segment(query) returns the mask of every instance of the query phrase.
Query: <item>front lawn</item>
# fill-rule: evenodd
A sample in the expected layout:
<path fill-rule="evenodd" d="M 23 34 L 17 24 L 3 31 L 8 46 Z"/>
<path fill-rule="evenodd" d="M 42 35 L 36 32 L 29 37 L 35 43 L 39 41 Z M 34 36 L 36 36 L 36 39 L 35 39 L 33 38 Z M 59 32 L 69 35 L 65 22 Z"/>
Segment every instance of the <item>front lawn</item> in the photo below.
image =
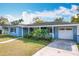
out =
<path fill-rule="evenodd" d="M 32 55 L 45 46 L 49 43 L 51 42 L 44 40 L 40 39 L 42 40 L 37 40 L 24 38 L 20 38 L 20 39 L 10 42 L 4 44 L 0 44 L 0 55 L 5 55 L 12 56 L 10 55 L 15 56 L 31 56 Z"/>
<path fill-rule="evenodd" d="M 0 38 L 0 42 L 1 42 L 13 39 L 13 38 L 17 38 L 16 37 L 9 35 L 2 35 L 1 33 Z"/>

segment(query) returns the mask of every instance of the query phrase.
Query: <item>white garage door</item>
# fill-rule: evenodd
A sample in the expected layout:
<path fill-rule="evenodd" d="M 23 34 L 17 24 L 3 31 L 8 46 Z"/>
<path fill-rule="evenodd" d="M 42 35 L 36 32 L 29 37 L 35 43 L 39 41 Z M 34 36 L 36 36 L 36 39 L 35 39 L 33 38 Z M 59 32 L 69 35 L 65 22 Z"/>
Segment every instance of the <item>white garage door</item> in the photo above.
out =
<path fill-rule="evenodd" d="M 70 28 L 63 27 L 65 28 L 59 28 L 58 33 L 59 38 L 62 39 L 73 39 L 73 32 L 72 28 L 68 27 Z"/>

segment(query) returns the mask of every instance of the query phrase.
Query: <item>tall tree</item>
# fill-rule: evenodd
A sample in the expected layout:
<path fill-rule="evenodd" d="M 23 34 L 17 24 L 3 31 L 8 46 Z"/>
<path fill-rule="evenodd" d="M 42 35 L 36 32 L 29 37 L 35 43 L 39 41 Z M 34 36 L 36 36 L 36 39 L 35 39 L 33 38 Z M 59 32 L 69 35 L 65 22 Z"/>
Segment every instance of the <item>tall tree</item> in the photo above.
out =
<path fill-rule="evenodd" d="M 76 15 L 71 18 L 71 23 L 79 23 L 79 14 Z"/>
<path fill-rule="evenodd" d="M 34 17 L 36 18 L 33 18 L 35 24 L 36 23 L 43 23 L 43 20 L 38 17 Z"/>
<path fill-rule="evenodd" d="M 59 23 L 65 22 L 62 20 L 64 19 L 60 17 L 58 18 L 57 18 L 53 21 Z"/>
<path fill-rule="evenodd" d="M 9 22 L 7 18 L 1 16 L 0 19 L 0 25 L 4 25 L 9 24 Z"/>
<path fill-rule="evenodd" d="M 19 19 L 19 20 L 12 21 L 11 24 L 16 25 L 17 25 L 23 22 L 23 19 Z"/>

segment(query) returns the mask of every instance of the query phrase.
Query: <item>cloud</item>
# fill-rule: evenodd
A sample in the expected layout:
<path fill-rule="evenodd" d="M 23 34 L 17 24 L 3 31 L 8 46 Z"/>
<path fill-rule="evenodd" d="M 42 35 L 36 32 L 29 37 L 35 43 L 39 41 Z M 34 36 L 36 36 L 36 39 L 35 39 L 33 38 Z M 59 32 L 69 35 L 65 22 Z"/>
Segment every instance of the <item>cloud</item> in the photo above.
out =
<path fill-rule="evenodd" d="M 78 7 L 77 5 L 72 5 L 71 10 L 72 11 L 77 11 Z"/>
<path fill-rule="evenodd" d="M 32 14 L 29 10 L 29 12 L 27 11 L 23 11 L 21 15 L 20 16 L 21 19 L 22 18 L 24 20 L 23 24 L 26 24 L 33 23 L 33 18 L 35 17 L 39 17 L 43 19 L 44 21 L 48 21 L 46 20 L 51 21 L 52 21 L 57 17 L 64 17 L 66 21 L 71 21 L 69 20 L 70 18 L 71 17 L 79 12 L 77 11 L 78 7 L 77 5 L 72 5 L 71 8 L 66 8 L 62 6 L 59 7 L 59 9 L 51 10 L 52 11 L 47 10 L 39 11 L 35 11 L 34 13 L 34 10 Z M 15 17 L 11 15 L 6 15 L 9 19 L 11 21 L 18 19 L 20 19 L 16 17 Z M 65 16 L 66 16 L 66 17 L 65 18 Z"/>
<path fill-rule="evenodd" d="M 23 21 L 24 20 L 23 24 L 28 24 L 32 22 L 32 18 L 33 18 L 32 14 L 29 13 L 25 11 L 23 11 L 21 16 L 22 16 Z"/>
<path fill-rule="evenodd" d="M 8 18 L 9 21 L 12 21 L 16 19 L 16 18 L 11 15 L 5 15 L 4 17 Z"/>
<path fill-rule="evenodd" d="M 15 20 L 17 20 L 21 18 L 20 16 L 18 17 L 16 17 L 12 15 L 8 14 L 9 15 L 4 15 L 5 18 L 8 18 L 9 22 L 11 22 Z"/>

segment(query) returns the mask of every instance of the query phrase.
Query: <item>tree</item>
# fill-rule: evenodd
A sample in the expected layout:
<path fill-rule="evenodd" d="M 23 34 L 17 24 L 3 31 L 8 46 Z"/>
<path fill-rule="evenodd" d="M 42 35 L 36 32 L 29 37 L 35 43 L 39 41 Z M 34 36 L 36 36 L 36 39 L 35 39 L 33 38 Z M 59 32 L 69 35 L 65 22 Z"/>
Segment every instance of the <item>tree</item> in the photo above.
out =
<path fill-rule="evenodd" d="M 21 24 L 19 23 L 23 22 L 23 19 L 19 19 L 19 20 L 12 21 L 11 24 L 16 25 Z"/>
<path fill-rule="evenodd" d="M 64 19 L 60 17 L 58 18 L 57 18 L 53 21 L 59 23 L 65 22 L 62 20 Z"/>
<path fill-rule="evenodd" d="M 0 19 L 0 25 L 4 25 L 9 24 L 9 23 L 8 19 L 1 16 Z"/>
<path fill-rule="evenodd" d="M 79 23 L 79 15 L 77 13 L 77 15 L 72 17 L 71 19 L 71 23 Z"/>
<path fill-rule="evenodd" d="M 44 21 L 42 20 L 38 17 L 35 17 L 34 19 L 33 17 L 34 23 L 42 23 Z"/>

